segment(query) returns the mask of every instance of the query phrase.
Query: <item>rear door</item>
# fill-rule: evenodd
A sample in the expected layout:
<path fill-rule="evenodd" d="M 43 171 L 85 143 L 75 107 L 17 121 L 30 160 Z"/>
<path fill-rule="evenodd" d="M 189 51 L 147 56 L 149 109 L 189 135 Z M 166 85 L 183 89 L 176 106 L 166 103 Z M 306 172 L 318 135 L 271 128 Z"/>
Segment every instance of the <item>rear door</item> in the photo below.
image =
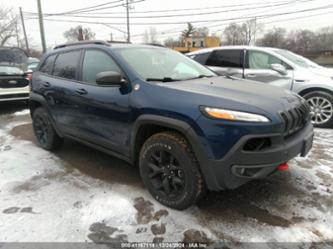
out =
<path fill-rule="evenodd" d="M 209 56 L 206 62 L 207 67 L 208 66 L 219 75 L 227 75 L 225 74 L 231 75 L 235 77 L 241 78 L 243 77 L 244 55 L 244 50 L 238 49 L 221 49 L 217 50 L 214 50 Z"/>
<path fill-rule="evenodd" d="M 79 66 L 82 50 L 81 49 L 60 53 L 56 56 L 52 72 L 52 75 L 46 74 L 40 77 L 41 81 L 40 83 L 43 89 L 43 94 L 48 103 L 52 114 L 60 129 L 69 134 L 75 134 L 80 127 L 81 121 L 81 117 L 77 106 L 74 104 L 77 97 L 75 90 L 75 84 L 77 81 L 79 73 Z M 41 69 L 43 69 L 43 65 Z"/>
<path fill-rule="evenodd" d="M 246 53 L 246 65 L 244 75 L 246 79 L 251 80 L 267 83 L 291 90 L 292 84 L 293 74 L 290 66 L 275 56 L 265 52 L 254 50 L 248 50 Z M 284 66 L 287 70 L 287 75 L 283 75 L 280 73 L 271 69 L 271 64 L 280 64 Z"/>

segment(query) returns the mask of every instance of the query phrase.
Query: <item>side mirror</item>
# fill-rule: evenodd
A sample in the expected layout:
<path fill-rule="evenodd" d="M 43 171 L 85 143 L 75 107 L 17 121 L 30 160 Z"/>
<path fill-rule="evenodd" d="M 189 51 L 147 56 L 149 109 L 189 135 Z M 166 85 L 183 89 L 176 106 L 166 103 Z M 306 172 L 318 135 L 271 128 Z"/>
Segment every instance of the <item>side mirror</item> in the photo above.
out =
<path fill-rule="evenodd" d="M 106 72 L 101 72 L 96 75 L 96 82 L 98 85 L 111 86 L 120 86 L 124 85 L 125 81 L 123 80 L 122 76 L 119 72 L 111 71 L 104 71 Z"/>
<path fill-rule="evenodd" d="M 287 75 L 287 70 L 283 65 L 279 64 L 271 64 L 270 67 L 271 69 L 281 74 L 282 75 Z"/>

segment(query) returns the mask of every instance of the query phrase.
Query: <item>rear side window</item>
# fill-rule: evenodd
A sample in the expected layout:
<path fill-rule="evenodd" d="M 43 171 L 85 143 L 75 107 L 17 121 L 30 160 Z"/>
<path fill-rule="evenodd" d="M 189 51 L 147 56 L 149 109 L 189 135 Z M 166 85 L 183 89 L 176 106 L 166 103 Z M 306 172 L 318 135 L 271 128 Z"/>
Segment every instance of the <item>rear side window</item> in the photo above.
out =
<path fill-rule="evenodd" d="M 239 68 L 243 68 L 243 62 L 244 58 L 243 57 L 244 53 L 243 50 L 216 50 L 211 53 L 206 63 L 206 65 L 211 66 Z"/>
<path fill-rule="evenodd" d="M 56 55 L 52 55 L 48 57 L 44 60 L 44 61 L 39 71 L 43 73 L 50 74 L 51 76 L 52 72 L 54 63 L 55 57 L 56 59 Z"/>
<path fill-rule="evenodd" d="M 102 51 L 98 50 L 87 50 L 85 53 L 82 70 L 82 81 L 90 83 L 96 83 L 96 75 L 101 72 L 110 71 L 115 71 L 121 73 L 121 71 L 117 64 L 114 61 L 109 55 Z"/>
<path fill-rule="evenodd" d="M 55 76 L 64 78 L 69 79 L 76 79 L 79 66 L 79 63 L 81 51 L 74 51 L 70 52 L 59 54 L 55 62 L 53 74 Z"/>
<path fill-rule="evenodd" d="M 203 65 L 205 65 L 208 58 L 210 54 L 211 53 L 200 53 L 202 54 L 198 54 L 193 57 L 190 57 L 193 59 Z"/>

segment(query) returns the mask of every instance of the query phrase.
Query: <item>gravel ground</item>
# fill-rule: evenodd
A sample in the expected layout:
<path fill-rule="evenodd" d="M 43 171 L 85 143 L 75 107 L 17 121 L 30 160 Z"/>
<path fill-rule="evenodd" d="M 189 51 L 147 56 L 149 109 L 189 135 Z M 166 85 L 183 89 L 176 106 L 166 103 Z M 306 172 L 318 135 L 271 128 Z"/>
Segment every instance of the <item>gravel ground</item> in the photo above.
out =
<path fill-rule="evenodd" d="M 210 193 L 198 204 L 184 211 L 171 210 L 154 201 L 142 184 L 138 169 L 112 157 L 74 142 L 67 141 L 63 148 L 55 153 L 44 151 L 36 145 L 31 126 L 30 112 L 21 105 L 7 105 L 1 104 L 0 112 L 0 242 L 7 242 L 137 242 L 183 241 L 210 242 L 219 241 L 236 242 L 312 242 L 333 241 L 333 130 L 316 129 L 314 146 L 308 157 L 295 159 L 290 162 L 290 171 L 280 172 L 266 179 L 249 183 L 236 190 L 217 193 Z"/>

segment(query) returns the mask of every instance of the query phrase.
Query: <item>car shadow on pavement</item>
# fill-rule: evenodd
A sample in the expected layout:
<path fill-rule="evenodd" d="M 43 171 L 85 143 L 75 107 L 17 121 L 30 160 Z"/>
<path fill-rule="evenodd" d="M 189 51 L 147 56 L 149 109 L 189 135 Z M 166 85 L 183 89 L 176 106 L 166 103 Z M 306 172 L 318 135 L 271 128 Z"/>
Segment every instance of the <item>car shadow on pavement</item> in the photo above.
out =
<path fill-rule="evenodd" d="M 28 108 L 28 105 L 26 101 L 18 101 L 16 102 L 0 102 L 0 115 L 15 113 L 15 112 L 23 110 Z"/>

